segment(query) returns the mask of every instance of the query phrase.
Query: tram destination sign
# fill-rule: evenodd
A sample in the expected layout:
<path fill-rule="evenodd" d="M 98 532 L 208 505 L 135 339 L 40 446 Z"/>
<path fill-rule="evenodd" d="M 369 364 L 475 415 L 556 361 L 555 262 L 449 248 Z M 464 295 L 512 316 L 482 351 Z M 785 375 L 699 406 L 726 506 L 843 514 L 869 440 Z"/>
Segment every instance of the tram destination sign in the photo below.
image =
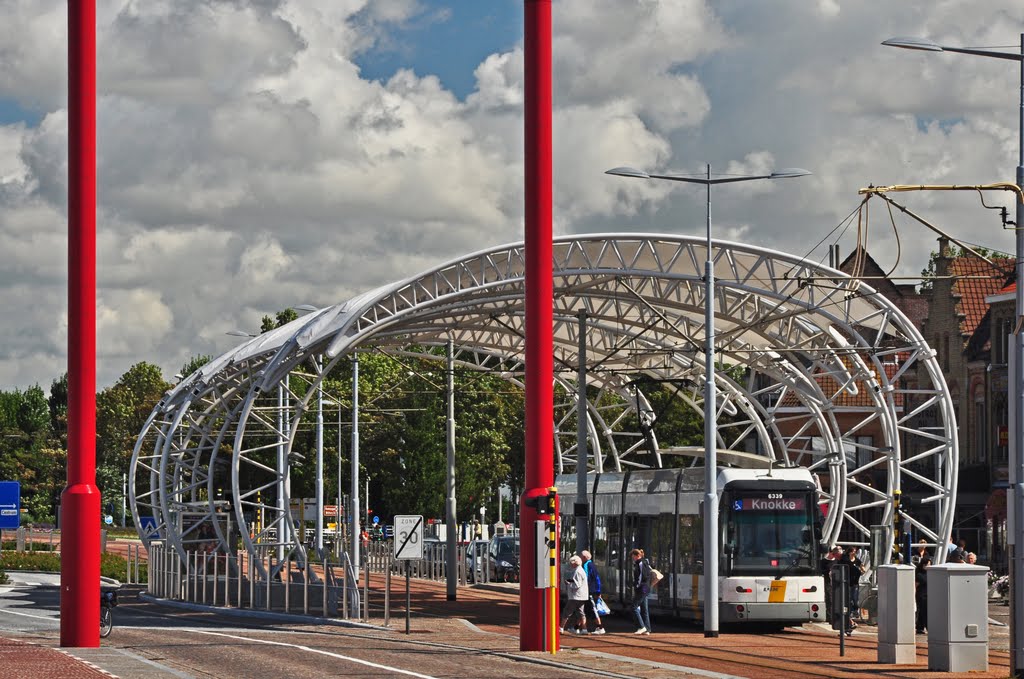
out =
<path fill-rule="evenodd" d="M 801 496 L 794 496 L 781 493 L 764 493 L 756 495 L 748 495 L 733 499 L 732 505 L 733 511 L 801 511 L 805 509 L 805 498 Z"/>

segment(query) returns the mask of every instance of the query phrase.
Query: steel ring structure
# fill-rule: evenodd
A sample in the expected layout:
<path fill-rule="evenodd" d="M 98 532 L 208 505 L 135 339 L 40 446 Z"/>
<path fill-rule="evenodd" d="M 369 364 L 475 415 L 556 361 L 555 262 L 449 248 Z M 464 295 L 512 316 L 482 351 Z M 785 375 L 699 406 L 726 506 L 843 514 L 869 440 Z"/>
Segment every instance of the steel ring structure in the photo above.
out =
<path fill-rule="evenodd" d="M 958 456 L 953 405 L 933 350 L 899 309 L 871 287 L 836 270 L 794 256 L 744 244 L 714 240 L 716 349 L 720 449 L 744 452 L 740 464 L 805 466 L 817 473 L 826 516 L 822 540 L 866 544 L 872 524 L 885 526 L 891 543 L 894 524 L 909 525 L 932 544 L 947 544 L 952 530 Z M 291 445 L 324 377 L 359 349 L 438 358 L 428 350 L 453 342 L 458 363 L 521 383 L 525 350 L 524 244 L 519 243 L 477 252 L 408 279 L 366 293 L 255 337 L 208 363 L 164 395 L 137 440 L 130 471 L 129 500 L 137 527 L 149 516 L 145 542 L 158 536 L 183 555 L 201 541 L 217 540 L 226 551 L 232 522 L 251 553 L 270 546 L 302 552 L 301 541 L 290 535 L 289 503 L 274 504 L 261 498 L 286 487 L 287 472 L 268 461 L 272 455 L 285 454 L 291 466 L 304 463 Z M 668 387 L 684 406 L 703 413 L 705 296 L 702 272 L 707 253 L 704 239 L 662 234 L 599 234 L 559 237 L 553 246 L 555 392 L 565 397 L 554 405 L 556 466 L 559 471 L 575 470 L 575 398 L 581 327 L 585 328 L 590 448 L 587 464 L 597 471 L 680 464 L 673 454 L 689 454 L 688 464 L 700 463 L 692 450 L 658 444 L 656 414 L 644 390 Z M 910 508 L 893 506 L 908 483 L 921 502 Z M 218 488 L 231 488 L 230 503 L 216 501 Z"/>

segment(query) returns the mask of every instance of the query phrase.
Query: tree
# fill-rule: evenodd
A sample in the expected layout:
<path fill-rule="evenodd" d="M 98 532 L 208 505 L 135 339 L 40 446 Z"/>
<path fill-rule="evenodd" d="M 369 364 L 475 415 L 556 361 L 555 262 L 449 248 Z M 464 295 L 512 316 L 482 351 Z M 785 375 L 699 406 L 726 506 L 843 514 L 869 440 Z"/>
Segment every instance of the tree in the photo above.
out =
<path fill-rule="evenodd" d="M 171 386 L 164 380 L 158 367 L 144 361 L 133 366 L 112 386 L 97 394 L 97 485 L 103 494 L 104 503 L 112 502 L 119 506 L 122 495 L 122 476 L 128 469 L 136 440 L 152 411 L 161 397 Z"/>
<path fill-rule="evenodd" d="M 50 394 L 48 401 L 52 431 L 63 436 L 67 433 L 68 401 L 68 375 L 65 371 L 60 378 L 56 379 L 51 383 Z"/>
<path fill-rule="evenodd" d="M 212 356 L 200 354 L 192 357 L 183 365 L 179 373 L 182 377 L 186 377 L 194 373 L 212 360 Z"/>

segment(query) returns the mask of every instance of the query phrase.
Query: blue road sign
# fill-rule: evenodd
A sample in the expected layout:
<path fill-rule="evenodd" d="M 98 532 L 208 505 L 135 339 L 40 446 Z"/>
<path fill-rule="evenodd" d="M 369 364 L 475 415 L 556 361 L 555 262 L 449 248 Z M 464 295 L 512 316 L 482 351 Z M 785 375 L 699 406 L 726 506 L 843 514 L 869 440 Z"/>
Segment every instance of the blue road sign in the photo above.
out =
<path fill-rule="evenodd" d="M 158 538 L 161 538 L 157 529 L 157 523 L 155 517 L 151 515 L 144 515 L 139 517 L 140 529 L 141 527 L 143 533 L 148 537 L 153 537 L 154 535 Z"/>
<path fill-rule="evenodd" d="M 374 524 L 378 524 L 380 521 L 380 520 L 379 516 L 374 516 L 373 518 L 373 522 Z"/>
<path fill-rule="evenodd" d="M 14 481 L 0 481 L 0 529 L 9 530 L 16 530 L 20 524 L 20 482 Z"/>

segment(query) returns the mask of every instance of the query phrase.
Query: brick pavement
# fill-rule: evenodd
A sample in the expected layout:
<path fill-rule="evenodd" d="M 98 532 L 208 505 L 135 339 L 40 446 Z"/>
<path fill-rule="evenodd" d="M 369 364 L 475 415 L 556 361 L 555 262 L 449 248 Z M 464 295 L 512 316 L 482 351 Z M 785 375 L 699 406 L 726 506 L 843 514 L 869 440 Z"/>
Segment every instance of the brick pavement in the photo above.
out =
<path fill-rule="evenodd" d="M 8 638 L 0 637 L 0 666 L 4 679 L 94 679 L 99 678 L 108 679 L 110 675 L 63 651 L 34 643 Z"/>

